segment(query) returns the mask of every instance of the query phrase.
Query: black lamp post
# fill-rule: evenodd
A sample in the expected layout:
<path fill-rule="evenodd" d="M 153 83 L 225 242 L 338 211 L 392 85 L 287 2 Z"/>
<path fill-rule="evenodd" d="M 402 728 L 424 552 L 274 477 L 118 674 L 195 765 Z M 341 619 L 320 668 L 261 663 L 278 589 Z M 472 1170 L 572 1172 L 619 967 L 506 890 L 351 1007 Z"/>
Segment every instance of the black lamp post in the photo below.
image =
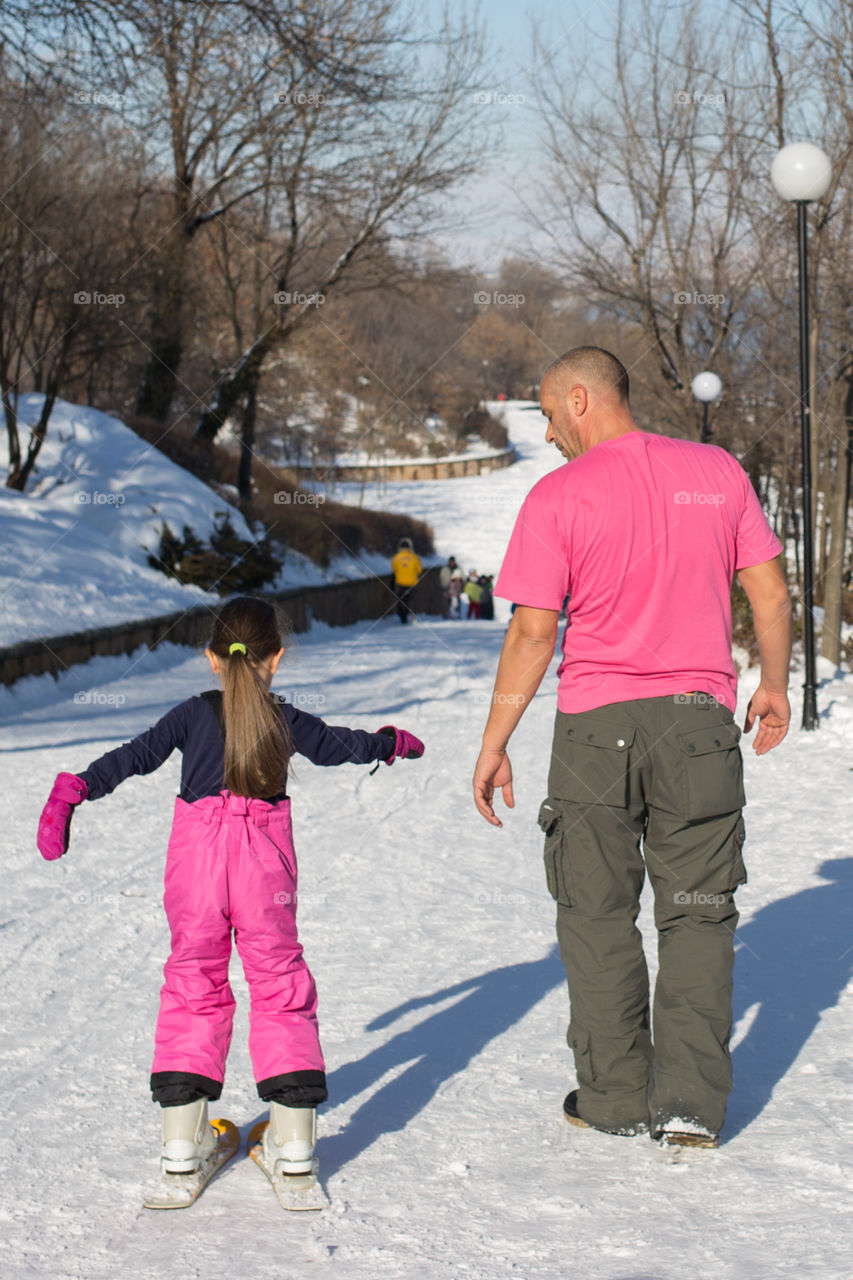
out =
<path fill-rule="evenodd" d="M 718 375 L 709 371 L 705 371 L 696 375 L 691 382 L 692 395 L 703 404 L 703 419 L 701 439 L 701 443 L 709 443 L 712 435 L 709 426 L 709 404 L 719 398 L 722 393 L 723 385 Z"/>
<path fill-rule="evenodd" d="M 771 179 L 778 194 L 796 205 L 798 238 L 801 451 L 803 526 L 803 631 L 805 673 L 802 727 L 809 731 L 819 727 L 816 697 L 816 669 L 813 599 L 814 557 L 814 533 L 812 513 L 811 427 L 808 306 L 807 243 L 807 204 L 823 197 L 829 189 L 831 178 L 831 161 L 821 149 L 809 143 L 794 143 L 785 147 L 777 154 L 771 169 Z"/>

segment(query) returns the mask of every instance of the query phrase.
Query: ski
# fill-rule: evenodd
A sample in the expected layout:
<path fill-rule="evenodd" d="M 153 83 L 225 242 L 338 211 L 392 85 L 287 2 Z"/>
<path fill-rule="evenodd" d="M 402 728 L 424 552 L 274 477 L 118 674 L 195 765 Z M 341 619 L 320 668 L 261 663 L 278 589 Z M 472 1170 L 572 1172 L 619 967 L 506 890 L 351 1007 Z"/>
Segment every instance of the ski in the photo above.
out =
<path fill-rule="evenodd" d="M 240 1143 L 239 1129 L 226 1119 L 214 1119 L 211 1124 L 218 1134 L 218 1146 L 202 1163 L 198 1170 L 188 1173 L 162 1173 L 160 1180 L 143 1202 L 145 1209 L 179 1209 L 189 1207 L 215 1175 L 238 1151 Z"/>
<path fill-rule="evenodd" d="M 322 1210 L 329 1206 L 329 1200 L 318 1179 L 319 1160 L 314 1159 L 312 1171 L 304 1174 L 277 1174 L 265 1164 L 262 1140 L 268 1121 L 261 1121 L 253 1127 L 249 1135 L 248 1144 L 249 1153 L 257 1165 L 261 1168 L 271 1184 L 281 1206 L 288 1211 Z"/>

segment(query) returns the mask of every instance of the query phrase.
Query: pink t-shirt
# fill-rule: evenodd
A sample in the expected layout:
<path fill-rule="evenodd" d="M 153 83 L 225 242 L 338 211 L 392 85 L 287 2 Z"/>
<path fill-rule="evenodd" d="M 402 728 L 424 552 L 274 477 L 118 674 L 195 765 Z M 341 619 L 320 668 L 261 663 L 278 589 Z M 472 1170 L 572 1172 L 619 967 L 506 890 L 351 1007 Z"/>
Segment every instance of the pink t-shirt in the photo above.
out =
<path fill-rule="evenodd" d="M 734 712 L 738 679 L 732 658 L 730 588 L 735 571 L 773 559 L 782 549 L 739 462 L 721 448 L 635 430 L 603 442 L 543 477 L 532 489 L 519 512 L 494 593 L 522 605 L 558 611 L 570 595 L 559 677 L 558 708 L 565 712 L 579 712 L 622 701 L 680 692 L 705 691 Z"/>

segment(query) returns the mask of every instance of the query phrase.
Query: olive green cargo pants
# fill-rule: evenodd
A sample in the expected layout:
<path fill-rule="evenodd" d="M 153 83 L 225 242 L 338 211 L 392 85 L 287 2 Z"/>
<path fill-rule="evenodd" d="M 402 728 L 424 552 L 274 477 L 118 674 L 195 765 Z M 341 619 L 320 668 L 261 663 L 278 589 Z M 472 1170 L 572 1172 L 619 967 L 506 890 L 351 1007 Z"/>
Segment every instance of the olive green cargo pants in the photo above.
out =
<path fill-rule="evenodd" d="M 707 694 L 692 693 L 625 701 L 582 713 L 557 713 L 547 799 L 540 810 L 548 888 L 558 904 L 557 935 L 568 982 L 571 1009 L 568 1042 L 574 1053 L 579 1090 L 578 1113 L 593 1126 L 619 1132 L 646 1123 L 655 1132 L 681 1121 L 717 1133 L 722 1126 L 731 1085 L 730 1037 L 734 929 L 738 920 L 733 891 L 745 881 L 742 760 L 732 713 Z M 641 936 L 635 922 L 646 871 L 653 887 L 659 943 L 659 968 L 650 1033 L 648 977 Z"/>

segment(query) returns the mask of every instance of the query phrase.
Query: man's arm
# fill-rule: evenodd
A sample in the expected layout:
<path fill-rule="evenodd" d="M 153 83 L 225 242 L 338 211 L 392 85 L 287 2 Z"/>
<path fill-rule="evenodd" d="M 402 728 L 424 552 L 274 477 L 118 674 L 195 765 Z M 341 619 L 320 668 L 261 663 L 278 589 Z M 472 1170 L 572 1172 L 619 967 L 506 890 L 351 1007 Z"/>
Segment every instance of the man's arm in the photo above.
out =
<path fill-rule="evenodd" d="M 791 604 L 780 562 L 778 558 L 740 570 L 736 573 L 750 603 L 759 650 L 761 674 L 759 685 L 749 702 L 743 731 L 749 733 L 758 717 L 759 729 L 752 747 L 758 755 L 763 754 L 779 744 L 787 733 L 790 717 L 787 690 L 792 641 Z"/>
<path fill-rule="evenodd" d="M 537 690 L 553 656 L 558 630 L 558 611 L 519 606 L 510 621 L 500 659 L 487 722 L 473 780 L 475 805 L 482 816 L 492 825 L 503 826 L 492 809 L 494 790 L 500 786 L 505 804 L 510 808 L 514 807 L 511 766 L 506 748 L 510 737 Z"/>

